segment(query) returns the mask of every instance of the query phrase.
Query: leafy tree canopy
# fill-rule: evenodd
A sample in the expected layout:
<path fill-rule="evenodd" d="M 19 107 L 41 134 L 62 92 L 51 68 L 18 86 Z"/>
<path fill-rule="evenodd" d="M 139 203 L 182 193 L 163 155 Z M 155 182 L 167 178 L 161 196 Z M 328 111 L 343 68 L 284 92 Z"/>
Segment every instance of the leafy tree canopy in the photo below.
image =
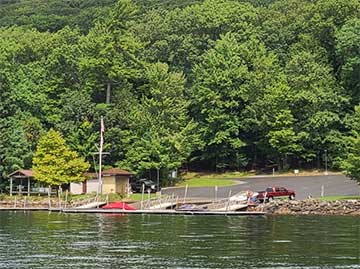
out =
<path fill-rule="evenodd" d="M 85 162 L 83 158 L 79 158 L 77 153 L 74 151 L 70 151 L 60 133 L 52 129 L 50 129 L 45 135 L 40 138 L 33 160 L 33 165 L 34 177 L 39 181 L 52 185 L 59 185 L 74 182 L 79 182 L 85 180 L 84 174 L 90 167 L 89 163 Z"/>

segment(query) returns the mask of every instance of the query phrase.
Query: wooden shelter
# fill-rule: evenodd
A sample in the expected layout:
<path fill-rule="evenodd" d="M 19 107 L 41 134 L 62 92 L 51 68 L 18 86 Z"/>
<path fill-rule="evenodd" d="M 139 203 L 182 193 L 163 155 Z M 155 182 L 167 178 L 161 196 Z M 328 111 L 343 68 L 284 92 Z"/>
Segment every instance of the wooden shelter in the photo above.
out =
<path fill-rule="evenodd" d="M 33 175 L 33 171 L 31 170 L 17 170 L 9 175 L 10 181 L 10 197 L 14 194 L 26 194 L 30 197 L 32 183 L 34 180 Z"/>

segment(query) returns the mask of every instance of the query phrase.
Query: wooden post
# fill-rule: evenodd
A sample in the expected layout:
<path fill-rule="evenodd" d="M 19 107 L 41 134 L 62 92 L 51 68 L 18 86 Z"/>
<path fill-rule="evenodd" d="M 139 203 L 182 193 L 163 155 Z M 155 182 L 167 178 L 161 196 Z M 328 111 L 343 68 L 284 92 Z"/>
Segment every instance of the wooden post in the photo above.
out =
<path fill-rule="evenodd" d="M 51 208 L 51 202 L 50 195 L 51 191 L 51 187 L 49 184 L 48 189 L 48 208 Z"/>
<path fill-rule="evenodd" d="M 148 205 L 149 209 L 151 205 L 151 191 L 152 190 L 148 189 Z"/>
<path fill-rule="evenodd" d="M 61 196 L 61 191 L 60 193 L 61 188 L 59 185 L 58 190 L 58 208 L 61 208 L 61 200 L 60 202 Z"/>
<path fill-rule="evenodd" d="M 215 186 L 215 204 L 217 201 L 217 196 L 218 190 L 218 186 Z"/>
<path fill-rule="evenodd" d="M 28 194 L 26 195 L 30 196 L 30 179 L 28 176 Z"/>
<path fill-rule="evenodd" d="M 141 201 L 141 205 L 140 209 L 143 210 L 143 206 L 144 194 L 144 185 L 142 185 L 142 190 Z"/>
<path fill-rule="evenodd" d="M 185 204 L 188 190 L 188 183 L 185 188 L 184 199 L 183 200 L 183 204 Z"/>
<path fill-rule="evenodd" d="M 228 201 L 226 211 L 230 210 L 229 209 L 230 203 L 231 192 L 231 188 L 229 191 Z"/>
<path fill-rule="evenodd" d="M 65 197 L 65 203 L 64 207 L 67 208 L 68 192 L 68 190 L 66 190 Z"/>
<path fill-rule="evenodd" d="M 11 176 L 10 181 L 10 196 L 12 196 L 13 192 L 13 179 Z"/>

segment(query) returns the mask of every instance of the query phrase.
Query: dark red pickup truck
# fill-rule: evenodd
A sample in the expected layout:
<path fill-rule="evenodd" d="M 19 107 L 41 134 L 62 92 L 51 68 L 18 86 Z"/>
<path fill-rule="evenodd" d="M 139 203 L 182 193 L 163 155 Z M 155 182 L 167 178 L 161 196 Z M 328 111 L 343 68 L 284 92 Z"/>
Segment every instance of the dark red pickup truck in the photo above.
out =
<path fill-rule="evenodd" d="M 257 200 L 262 201 L 265 199 L 266 201 L 270 201 L 276 198 L 288 198 L 291 200 L 295 199 L 295 191 L 286 189 L 287 188 L 281 187 L 269 187 L 264 191 L 260 191 L 256 197 Z"/>

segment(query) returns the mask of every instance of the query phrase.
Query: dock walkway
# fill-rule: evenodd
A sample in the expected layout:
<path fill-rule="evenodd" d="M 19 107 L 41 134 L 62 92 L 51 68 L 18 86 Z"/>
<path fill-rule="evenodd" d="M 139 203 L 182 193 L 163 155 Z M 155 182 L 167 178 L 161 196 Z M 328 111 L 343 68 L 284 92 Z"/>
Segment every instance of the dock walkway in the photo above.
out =
<path fill-rule="evenodd" d="M 0 211 L 48 211 L 52 212 L 73 213 L 81 213 L 104 214 L 112 214 L 143 215 L 147 214 L 168 215 L 211 215 L 234 216 L 258 216 L 265 215 L 267 212 L 249 211 L 193 211 L 161 210 L 133 210 L 111 209 L 89 209 L 69 208 L 65 209 L 61 208 L 36 208 L 32 207 L 26 208 L 13 208 L 0 208 Z"/>

